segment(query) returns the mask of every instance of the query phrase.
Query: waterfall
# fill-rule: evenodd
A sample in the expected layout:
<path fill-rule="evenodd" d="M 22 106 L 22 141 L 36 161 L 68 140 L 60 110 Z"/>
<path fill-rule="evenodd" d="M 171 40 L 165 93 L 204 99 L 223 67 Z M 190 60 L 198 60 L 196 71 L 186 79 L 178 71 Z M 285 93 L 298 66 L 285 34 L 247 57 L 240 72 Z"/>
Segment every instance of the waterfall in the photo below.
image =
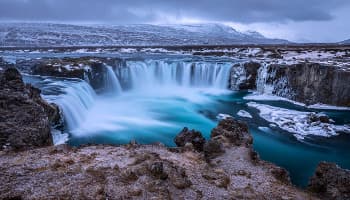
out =
<path fill-rule="evenodd" d="M 107 92 L 111 93 L 116 95 L 121 93 L 122 91 L 122 89 L 119 81 L 116 76 L 116 75 L 111 66 L 106 66 L 106 71 L 105 84 L 105 88 Z"/>
<path fill-rule="evenodd" d="M 268 64 L 264 64 L 259 68 L 257 78 L 256 85 L 257 83 L 257 91 L 262 94 L 273 95 L 275 95 L 287 98 L 291 98 L 296 95 L 293 91 L 289 84 L 289 83 L 288 79 L 286 75 L 281 76 L 277 74 L 277 69 L 272 67 Z"/>
<path fill-rule="evenodd" d="M 240 88 L 240 84 L 242 84 L 248 78 L 247 75 L 246 69 L 244 67 L 242 63 L 239 64 L 234 66 L 233 65 L 231 72 L 231 81 L 230 86 L 231 84 L 231 89 L 235 90 L 239 90 Z"/>
<path fill-rule="evenodd" d="M 161 60 L 148 60 L 146 61 L 127 61 L 125 67 L 121 68 L 118 74 L 121 74 L 120 78 L 120 82 L 126 83 L 131 86 L 131 89 L 140 90 L 163 86 L 193 87 L 207 87 L 212 88 L 225 89 L 228 87 L 229 75 L 232 65 L 230 62 L 225 63 L 215 62 L 195 62 L 175 61 L 173 62 Z"/>
<path fill-rule="evenodd" d="M 265 94 L 269 94 L 269 95 L 273 93 L 274 87 L 273 83 L 271 83 L 270 84 L 269 79 L 274 77 L 275 75 L 274 70 L 273 72 L 269 72 L 269 68 L 267 64 L 261 64 L 263 65 L 259 68 L 257 78 L 256 85 L 257 83 L 257 91 L 260 93 Z"/>
<path fill-rule="evenodd" d="M 54 103 L 58 105 L 63 112 L 65 122 L 67 126 L 68 130 L 72 130 L 78 127 L 84 120 L 86 114 L 89 108 L 93 106 L 95 97 L 95 93 L 89 84 L 84 81 L 80 81 L 71 83 L 64 85 L 63 93 L 57 96 L 45 95 L 42 96 L 49 101 Z"/>

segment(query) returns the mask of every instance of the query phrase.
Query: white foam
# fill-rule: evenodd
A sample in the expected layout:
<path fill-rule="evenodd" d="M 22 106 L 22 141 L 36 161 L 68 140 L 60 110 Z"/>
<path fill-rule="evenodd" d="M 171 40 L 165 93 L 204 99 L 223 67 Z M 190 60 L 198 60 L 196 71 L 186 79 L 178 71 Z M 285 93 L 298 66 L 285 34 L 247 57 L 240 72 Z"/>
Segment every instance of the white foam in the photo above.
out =
<path fill-rule="evenodd" d="M 64 144 L 68 141 L 69 135 L 67 133 L 63 133 L 60 131 L 55 129 L 51 129 L 51 132 L 53 140 L 54 145 L 57 145 Z"/>

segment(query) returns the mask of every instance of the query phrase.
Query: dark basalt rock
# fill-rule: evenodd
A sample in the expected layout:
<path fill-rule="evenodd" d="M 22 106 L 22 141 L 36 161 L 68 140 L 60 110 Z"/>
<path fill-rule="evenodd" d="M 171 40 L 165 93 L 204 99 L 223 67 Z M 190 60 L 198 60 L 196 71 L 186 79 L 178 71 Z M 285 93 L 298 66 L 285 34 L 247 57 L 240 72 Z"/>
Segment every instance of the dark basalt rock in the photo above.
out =
<path fill-rule="evenodd" d="M 266 82 L 266 84 L 274 85 L 273 94 L 287 98 L 296 101 L 311 104 L 321 103 L 339 106 L 350 106 L 350 71 L 343 70 L 338 67 L 323 65 L 316 63 L 301 63 L 303 64 L 283 65 L 275 64 L 268 66 L 267 73 L 270 74 Z M 284 84 L 276 84 L 280 81 L 284 82 Z"/>
<path fill-rule="evenodd" d="M 106 78 L 107 70 L 107 65 L 112 66 L 116 71 L 118 67 L 122 65 L 123 61 L 117 58 L 113 58 L 87 57 L 82 57 L 78 58 L 50 58 L 38 60 L 30 60 L 22 64 L 27 65 L 26 69 L 21 69 L 22 71 L 26 70 L 31 69 L 30 73 L 37 75 L 70 78 L 76 78 L 88 80 L 90 85 L 97 91 L 103 90 L 107 83 L 107 76 Z M 125 85 L 125 83 L 121 83 Z"/>
<path fill-rule="evenodd" d="M 286 169 L 279 167 L 275 166 L 271 171 L 272 174 L 276 179 L 281 181 L 286 184 L 290 184 L 291 183 L 289 173 Z"/>
<path fill-rule="evenodd" d="M 308 189 L 310 191 L 318 194 L 320 198 L 325 199 L 333 199 L 337 200 L 350 199 L 350 171 L 343 169 L 339 167 L 333 163 L 321 162 L 317 167 L 315 173 L 309 182 Z"/>
<path fill-rule="evenodd" d="M 189 130 L 186 126 L 175 138 L 174 140 L 175 144 L 179 147 L 183 147 L 187 144 L 185 143 L 192 143 L 193 147 L 198 151 L 203 151 L 203 146 L 205 142 L 205 138 L 202 136 L 201 132 L 194 130 Z"/>
<path fill-rule="evenodd" d="M 0 72 L 5 70 L 9 68 L 13 68 L 16 66 L 14 64 L 6 62 L 1 56 L 0 59 Z"/>
<path fill-rule="evenodd" d="M 51 76 L 58 77 L 77 78 L 84 79 L 84 69 L 80 68 L 69 69 L 60 64 L 54 64 L 42 62 L 41 62 L 37 64 L 36 64 L 33 69 L 33 74 L 40 75 Z"/>
<path fill-rule="evenodd" d="M 40 90 L 23 83 L 20 73 L 14 68 L 9 68 L 0 75 L 0 149 L 24 149 L 52 145 L 52 138 L 50 132 L 50 123 L 49 119 L 53 120 L 57 118 L 58 111 L 56 107 L 49 104 L 42 99 L 40 95 Z"/>
<path fill-rule="evenodd" d="M 244 63 L 244 65 L 243 65 L 246 72 L 246 80 L 242 83 L 239 85 L 239 89 L 241 90 L 256 89 L 256 82 L 258 71 L 258 70 L 261 66 L 259 63 L 255 62 L 246 62 L 248 63 Z"/>
<path fill-rule="evenodd" d="M 258 69 L 261 67 L 260 63 L 259 63 L 251 61 L 243 64 L 237 64 L 232 67 L 231 72 L 230 81 L 231 85 L 231 89 L 236 90 L 241 90 L 256 89 L 256 82 L 258 73 Z M 244 76 L 244 81 L 239 79 L 243 77 L 236 77 L 238 76 Z"/>
<path fill-rule="evenodd" d="M 220 155 L 225 152 L 221 142 L 218 141 L 214 139 L 211 139 L 205 143 L 203 149 L 205 157 L 210 159 L 211 158 L 215 157 L 219 155 Z"/>
<path fill-rule="evenodd" d="M 309 117 L 310 122 L 316 122 L 327 123 L 331 123 L 332 121 L 327 115 L 323 114 L 321 114 L 311 113 Z"/>
<path fill-rule="evenodd" d="M 253 143 L 253 139 L 251 135 L 249 133 L 247 124 L 243 122 L 236 120 L 233 118 L 227 118 L 220 121 L 217 127 L 214 128 L 211 132 L 211 138 L 213 138 L 219 136 L 223 136 L 227 138 L 230 142 L 231 143 L 238 146 L 244 145 L 249 146 Z"/>
<path fill-rule="evenodd" d="M 267 76 L 264 84 L 272 86 L 272 94 L 307 104 L 307 105 L 319 103 L 340 106 L 350 106 L 350 71 L 339 67 L 315 63 L 310 63 L 306 62 L 302 63 L 289 65 L 283 64 L 273 64 L 266 66 L 266 70 Z M 257 85 L 258 69 L 261 67 L 259 63 L 253 62 L 249 62 L 242 65 L 236 65 L 232 67 L 230 79 L 230 88 L 233 90 L 257 89 Z M 239 67 L 243 67 L 244 72 L 242 75 L 238 70 Z M 245 77 L 243 81 L 235 77 L 238 75 Z"/>

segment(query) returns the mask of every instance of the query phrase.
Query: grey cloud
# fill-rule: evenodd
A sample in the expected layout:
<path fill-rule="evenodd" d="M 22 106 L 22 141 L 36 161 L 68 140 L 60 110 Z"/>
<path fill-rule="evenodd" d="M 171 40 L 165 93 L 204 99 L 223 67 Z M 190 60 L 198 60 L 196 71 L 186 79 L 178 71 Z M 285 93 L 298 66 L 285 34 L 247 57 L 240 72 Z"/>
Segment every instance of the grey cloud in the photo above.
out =
<path fill-rule="evenodd" d="M 171 17 L 181 17 L 194 18 L 212 21 L 231 21 L 245 23 L 268 22 L 301 21 L 326 21 L 332 19 L 334 10 L 344 5 L 349 5 L 350 1 L 346 0 L 294 0 L 290 1 L 282 0 L 198 0 L 194 1 L 186 0 L 87 0 L 0 0 L 0 20 L 52 21 L 60 21 L 69 22 L 73 21 L 88 22 L 117 23 L 151 23 L 155 21 L 162 21 L 162 18 Z"/>

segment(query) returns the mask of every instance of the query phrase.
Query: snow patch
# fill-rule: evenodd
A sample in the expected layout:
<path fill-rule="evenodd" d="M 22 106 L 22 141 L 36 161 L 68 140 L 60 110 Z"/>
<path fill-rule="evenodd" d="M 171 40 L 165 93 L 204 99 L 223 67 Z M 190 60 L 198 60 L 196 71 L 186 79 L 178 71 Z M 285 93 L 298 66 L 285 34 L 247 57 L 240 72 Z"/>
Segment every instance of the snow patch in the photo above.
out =
<path fill-rule="evenodd" d="M 324 104 L 320 104 L 321 103 L 317 104 L 314 104 L 307 107 L 313 109 L 329 110 L 350 110 L 350 107 L 345 107 L 335 106 Z"/>
<path fill-rule="evenodd" d="M 248 112 L 244 110 L 239 110 L 237 113 L 238 116 L 248 118 L 253 118 L 251 114 Z"/>
<path fill-rule="evenodd" d="M 256 108 L 260 111 L 259 115 L 268 122 L 276 124 L 280 128 L 288 132 L 292 133 L 298 140 L 303 139 L 307 136 L 312 135 L 318 136 L 327 137 L 335 136 L 342 132 L 345 133 L 350 133 L 350 126 L 344 125 L 336 125 L 328 123 L 324 123 L 320 121 L 311 120 L 311 117 L 317 113 L 311 112 L 304 112 L 286 109 L 257 103 L 253 102 L 250 102 L 246 104 L 250 107 Z"/>

